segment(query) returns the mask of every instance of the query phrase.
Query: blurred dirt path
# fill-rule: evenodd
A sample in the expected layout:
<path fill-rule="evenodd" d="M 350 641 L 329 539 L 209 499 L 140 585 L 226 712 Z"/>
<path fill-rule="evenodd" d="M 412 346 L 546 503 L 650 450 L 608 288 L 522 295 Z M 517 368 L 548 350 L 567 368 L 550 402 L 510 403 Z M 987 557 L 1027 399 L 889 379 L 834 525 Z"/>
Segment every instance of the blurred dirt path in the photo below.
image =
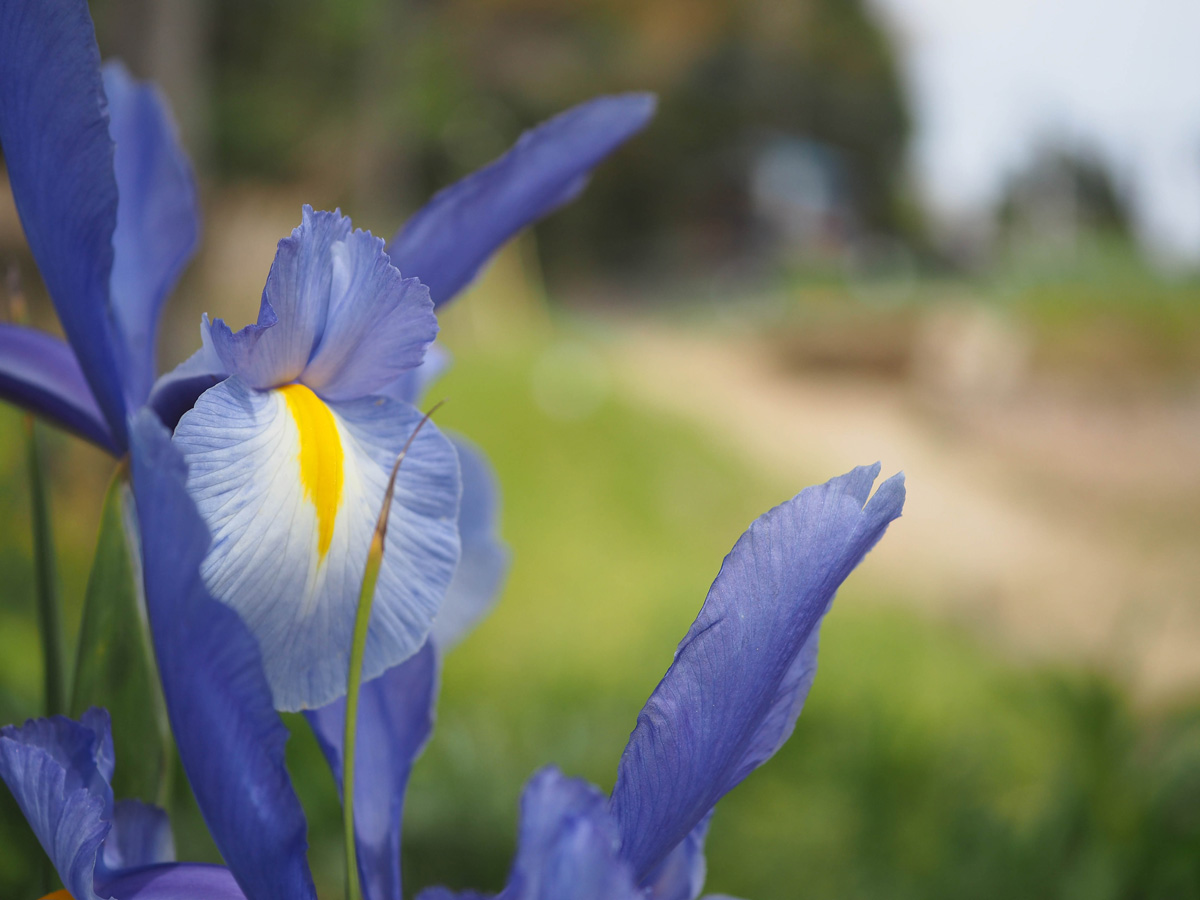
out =
<path fill-rule="evenodd" d="M 690 420 L 736 452 L 799 486 L 879 459 L 885 475 L 903 468 L 909 488 L 905 514 L 865 564 L 864 573 L 888 594 L 997 637 L 1014 650 L 1044 659 L 1090 658 L 1126 680 L 1142 695 L 1157 698 L 1200 687 L 1200 404 L 1184 403 L 1112 407 L 1035 395 L 1023 400 L 938 410 L 905 385 L 848 376 L 788 373 L 763 341 L 695 334 L 641 324 L 624 328 L 610 346 L 618 379 L 637 402 Z"/>

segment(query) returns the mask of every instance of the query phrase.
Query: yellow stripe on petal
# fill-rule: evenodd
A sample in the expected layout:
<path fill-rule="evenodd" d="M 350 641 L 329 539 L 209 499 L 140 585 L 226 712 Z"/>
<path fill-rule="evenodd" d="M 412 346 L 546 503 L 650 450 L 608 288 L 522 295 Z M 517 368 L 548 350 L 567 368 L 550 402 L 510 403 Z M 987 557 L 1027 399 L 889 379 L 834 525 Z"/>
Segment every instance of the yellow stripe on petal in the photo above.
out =
<path fill-rule="evenodd" d="M 337 512 L 341 501 L 344 478 L 344 453 L 334 416 L 327 406 L 305 385 L 292 384 L 280 388 L 299 433 L 299 460 L 301 482 L 306 495 L 315 506 L 318 524 L 318 557 L 323 560 L 331 545 Z"/>

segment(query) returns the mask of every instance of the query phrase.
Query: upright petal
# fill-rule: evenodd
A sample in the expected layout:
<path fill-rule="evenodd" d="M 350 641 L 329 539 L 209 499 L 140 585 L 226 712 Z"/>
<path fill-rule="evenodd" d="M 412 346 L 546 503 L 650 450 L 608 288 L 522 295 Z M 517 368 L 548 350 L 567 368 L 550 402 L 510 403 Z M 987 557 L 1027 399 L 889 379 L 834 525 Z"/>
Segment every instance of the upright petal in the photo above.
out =
<path fill-rule="evenodd" d="M 207 314 L 203 314 L 201 322 L 201 348 L 169 372 L 162 375 L 154 384 L 148 402 L 168 429 L 173 431 L 182 415 L 192 408 L 203 393 L 229 376 L 227 369 L 216 352 L 213 342 L 210 323 Z"/>
<path fill-rule="evenodd" d="M 117 220 L 118 194 L 95 35 L 85 0 L 6 0 L 0 4 L 0 140 L 16 205 L 30 246 L 62 324 L 118 449 L 127 445 L 121 352 L 115 336 L 109 303 L 109 285 L 113 262 L 113 235 Z"/>
<path fill-rule="evenodd" d="M 412 764 L 421 753 L 432 732 L 438 677 L 438 657 L 433 645 L 427 642 L 417 654 L 362 687 L 356 742 L 356 767 L 355 826 L 361 884 L 366 900 L 402 900 L 400 841 L 404 799 Z M 344 697 L 327 706 L 305 714 L 341 790 L 345 704 Z"/>
<path fill-rule="evenodd" d="M 113 313 L 128 350 L 127 394 L 137 407 L 144 403 L 156 375 L 156 339 L 160 308 L 195 249 L 199 233 L 199 218 L 193 174 L 165 100 L 151 84 L 136 82 L 120 62 L 110 62 L 103 67 L 103 79 L 110 117 L 109 132 L 115 145 L 114 168 L 119 198 L 115 230 L 112 236 L 114 255 L 110 284 Z"/>
<path fill-rule="evenodd" d="M 628 94 L 599 98 L 572 108 L 524 134 L 508 152 L 487 166 L 442 191 L 408 221 L 389 246 L 389 253 L 398 268 L 428 286 L 435 306 L 448 301 L 472 280 L 487 259 L 519 230 L 573 199 L 582 190 L 591 169 L 648 123 L 656 105 L 652 94 Z"/>
<path fill-rule="evenodd" d="M 0 728 L 0 773 L 74 900 L 100 900 L 93 884 L 98 855 L 110 828 L 113 800 L 109 780 L 111 776 L 111 733 L 107 712 L 91 708 L 79 722 L 61 717 L 27 721 L 24 726 Z"/>
<path fill-rule="evenodd" d="M 499 537 L 499 490 L 496 477 L 484 453 L 461 436 L 452 434 L 450 438 L 458 455 L 462 481 L 462 497 L 459 509 L 458 526 L 461 545 L 460 559 L 433 627 L 432 638 L 442 652 L 448 651 L 478 623 L 496 601 L 510 564 L 511 555 L 507 546 Z"/>
<path fill-rule="evenodd" d="M 436 337 L 438 326 L 427 288 L 415 278 L 403 278 L 384 251 L 384 241 L 358 229 L 343 242 L 331 246 L 331 263 L 334 275 L 327 324 L 317 348 L 303 374 L 302 381 L 328 400 L 354 399 L 374 394 L 405 372 L 421 365 L 426 349 Z"/>
<path fill-rule="evenodd" d="M 352 629 L 368 548 L 392 464 L 422 416 L 412 406 L 381 398 L 327 405 L 302 384 L 260 393 L 235 376 L 206 392 L 180 421 L 173 438 L 189 465 L 188 487 L 215 539 L 203 568 L 204 580 L 216 597 L 238 611 L 258 640 L 277 708 L 293 710 L 325 706 L 345 693 Z M 451 444 L 430 424 L 417 437 L 399 473 L 365 655 L 363 680 L 370 680 L 414 654 L 424 643 L 457 563 L 459 548 L 456 521 L 459 492 L 458 460 Z"/>
<path fill-rule="evenodd" d="M 602 793 L 582 780 L 568 778 L 552 766 L 534 775 L 522 794 L 519 845 L 509 883 L 501 895 L 504 900 L 641 900 L 642 894 L 633 881 L 633 873 L 627 862 L 620 858 L 618 833 Z"/>
<path fill-rule="evenodd" d="M 818 627 L 841 583 L 900 513 L 904 498 L 903 475 L 893 476 L 868 499 L 879 465 L 861 468 L 805 491 L 757 519 L 726 558 L 697 619 L 678 648 L 673 663 L 643 709 L 622 758 L 611 804 L 620 828 L 623 857 L 631 862 L 639 880 L 646 879 L 709 813 L 717 801 L 778 749 L 791 733 L 815 673 Z"/>
<path fill-rule="evenodd" d="M 284 750 L 288 732 L 275 713 L 256 642 L 237 614 L 212 598 L 200 575 L 200 565 L 210 546 L 210 535 L 186 490 L 186 466 L 152 411 L 143 409 L 134 423 L 132 455 L 133 482 L 140 529 L 146 604 L 168 711 L 182 763 L 211 834 L 248 900 L 316 900 L 306 857 L 307 844 L 305 818 L 285 767 Z"/>
<path fill-rule="evenodd" d="M 302 222 L 289 237 L 280 241 L 264 290 L 257 323 L 233 333 L 223 320 L 217 319 L 212 323 L 212 336 L 216 353 L 229 373 L 239 375 L 251 386 L 261 389 L 275 387 L 299 379 L 324 331 L 336 277 L 345 277 L 345 272 L 337 273 L 333 264 L 333 247 L 346 241 L 352 233 L 351 221 L 337 212 L 316 212 L 306 204 L 302 212 Z"/>
<path fill-rule="evenodd" d="M 69 345 L 48 334 L 20 326 L 0 323 L 0 397 L 43 416 L 114 454 L 118 452 L 109 427 L 93 396 L 75 355 Z"/>

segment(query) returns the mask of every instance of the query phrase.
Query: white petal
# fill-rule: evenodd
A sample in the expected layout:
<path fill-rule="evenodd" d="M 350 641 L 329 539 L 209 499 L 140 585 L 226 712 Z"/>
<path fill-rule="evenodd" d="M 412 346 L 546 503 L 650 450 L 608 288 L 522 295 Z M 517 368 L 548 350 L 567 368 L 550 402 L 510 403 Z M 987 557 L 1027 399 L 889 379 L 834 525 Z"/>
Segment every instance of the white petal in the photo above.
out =
<path fill-rule="evenodd" d="M 289 710 L 322 706 L 345 694 L 353 623 L 367 552 L 392 463 L 421 416 L 407 403 L 377 398 L 327 405 L 302 385 L 260 392 L 234 377 L 207 391 L 179 423 L 174 438 L 189 466 L 188 487 L 213 535 L 213 545 L 202 571 L 212 594 L 238 611 L 258 639 L 277 708 Z M 398 478 L 364 663 L 364 679 L 372 678 L 414 654 L 425 639 L 454 570 L 459 552 L 456 518 L 460 487 L 457 459 L 451 444 L 429 423 L 415 440 Z"/>

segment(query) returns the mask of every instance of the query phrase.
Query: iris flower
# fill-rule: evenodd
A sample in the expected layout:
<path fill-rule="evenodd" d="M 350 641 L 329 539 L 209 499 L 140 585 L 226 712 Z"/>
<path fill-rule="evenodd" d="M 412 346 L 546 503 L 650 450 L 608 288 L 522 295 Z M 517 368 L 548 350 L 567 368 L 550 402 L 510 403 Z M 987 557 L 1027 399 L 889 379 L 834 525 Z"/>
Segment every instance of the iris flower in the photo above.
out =
<path fill-rule="evenodd" d="M 777 750 L 790 734 L 815 675 L 818 629 L 838 586 L 900 513 L 904 496 L 902 475 L 885 481 L 871 497 L 877 467 L 861 468 L 804 492 L 759 518 L 733 547 L 664 678 L 644 707 L 621 761 L 612 798 L 551 768 L 536 775 L 524 791 L 518 851 L 504 900 L 690 900 L 700 893 L 704 877 L 703 838 L 715 803 Z M 108 783 L 113 764 L 105 715 L 93 710 L 80 721 L 40 720 L 0 732 L 0 771 L 75 900 L 314 900 L 314 890 L 307 864 L 303 815 L 284 766 L 285 730 L 275 712 L 256 642 L 238 615 L 213 598 L 199 572 L 211 539 L 186 488 L 187 468 L 159 421 L 144 412 L 133 426 L 133 485 L 142 523 L 146 596 L 170 719 L 193 792 L 227 867 L 170 862 L 165 819 L 153 810 L 113 803 Z M 358 733 L 355 826 L 364 896 L 372 900 L 400 900 L 400 823 L 408 773 L 431 731 L 440 647 L 430 641 L 415 656 L 364 686 Z M 307 715 L 335 772 L 340 772 L 342 701 Z M 430 889 L 424 900 L 456 896 L 445 889 Z"/>
<path fill-rule="evenodd" d="M 119 456 L 129 451 L 128 421 L 144 404 L 157 411 L 193 464 L 193 491 L 217 539 L 204 573 L 216 595 L 239 610 L 262 645 L 269 682 L 279 708 L 318 708 L 343 691 L 352 606 L 387 464 L 417 418 L 411 404 L 434 365 L 424 359 L 437 328 L 433 308 L 453 298 L 509 236 L 578 195 L 591 168 L 647 123 L 655 103 L 647 94 L 603 97 L 576 107 L 525 134 L 507 154 L 442 192 L 412 217 L 387 246 L 338 215 L 305 209 L 301 226 L 281 243 L 267 282 L 258 322 L 234 334 L 223 322 L 202 322 L 202 347 L 191 359 L 155 381 L 158 311 L 195 246 L 198 230 L 193 176 L 165 106 L 153 88 L 135 83 L 117 63 L 102 67 L 85 0 L 8 0 L 0 6 L 0 136 L 17 209 L 68 342 L 25 327 L 0 324 L 0 395 L 46 416 Z M 393 516 L 396 548 L 381 579 L 364 668 L 370 678 L 415 652 L 424 640 L 458 559 L 456 449 L 481 476 L 472 482 L 490 491 L 488 468 L 469 447 L 426 429 L 405 466 Z M 471 541 L 449 590 L 466 591 L 496 582 L 504 568 L 496 540 Z"/>
<path fill-rule="evenodd" d="M 30 247 L 68 341 L 24 327 L 0 323 L 0 396 L 42 415 L 120 457 L 128 450 L 127 421 L 154 393 L 153 405 L 169 427 L 221 373 L 190 370 L 156 383 L 155 350 L 160 309 L 196 246 L 200 226 L 192 171 L 163 98 L 151 85 L 136 82 L 118 61 L 102 65 L 86 0 L 8 0 L 0 5 L 0 142 L 15 203 Z M 498 248 L 521 229 L 575 198 L 585 185 L 590 170 L 647 123 L 654 111 L 653 97 L 633 94 L 599 98 L 578 106 L 529 131 L 501 158 L 443 191 L 409 219 L 386 248 L 393 264 L 428 287 L 435 308 L 457 296 Z M 412 380 L 401 378 L 394 390 L 411 394 Z"/>

